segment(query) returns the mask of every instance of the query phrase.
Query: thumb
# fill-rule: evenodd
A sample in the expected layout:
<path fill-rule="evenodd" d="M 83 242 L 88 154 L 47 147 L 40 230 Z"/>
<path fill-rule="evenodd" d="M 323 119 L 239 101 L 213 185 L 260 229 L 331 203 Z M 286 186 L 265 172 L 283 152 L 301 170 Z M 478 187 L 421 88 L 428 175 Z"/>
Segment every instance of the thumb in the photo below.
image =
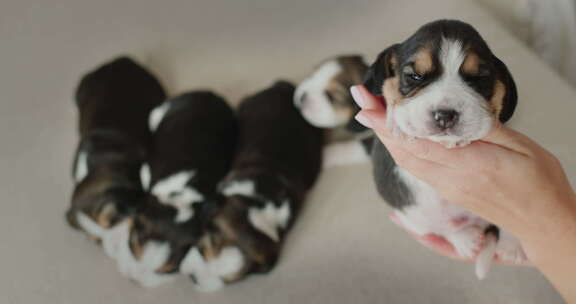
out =
<path fill-rule="evenodd" d="M 386 115 L 385 111 L 379 110 L 362 110 L 359 114 L 362 118 L 369 122 L 372 128 L 380 140 L 388 149 L 397 163 L 401 162 L 400 158 L 403 156 L 410 156 L 411 161 L 415 161 L 416 159 L 425 160 L 447 167 L 454 167 L 456 162 L 463 162 L 474 161 L 474 155 L 469 154 L 470 147 L 455 149 L 448 149 L 438 143 L 423 139 L 413 138 L 408 140 L 400 136 L 395 136 L 387 125 L 386 120 Z"/>

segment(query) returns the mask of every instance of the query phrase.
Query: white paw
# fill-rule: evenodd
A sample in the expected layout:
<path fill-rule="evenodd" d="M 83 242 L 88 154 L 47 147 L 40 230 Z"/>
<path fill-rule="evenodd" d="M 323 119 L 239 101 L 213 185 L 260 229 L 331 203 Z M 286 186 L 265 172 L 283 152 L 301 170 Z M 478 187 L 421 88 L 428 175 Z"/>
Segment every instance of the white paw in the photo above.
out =
<path fill-rule="evenodd" d="M 446 237 L 453 245 L 458 255 L 465 258 L 475 258 L 478 254 L 484 245 L 485 239 L 484 231 L 485 227 L 475 225 L 471 225 L 462 228 L 462 229 L 455 231 Z"/>
<path fill-rule="evenodd" d="M 496 254 L 501 261 L 506 262 L 519 264 L 526 263 L 528 259 L 519 240 L 514 237 L 504 237 L 499 240 L 497 245 Z"/>

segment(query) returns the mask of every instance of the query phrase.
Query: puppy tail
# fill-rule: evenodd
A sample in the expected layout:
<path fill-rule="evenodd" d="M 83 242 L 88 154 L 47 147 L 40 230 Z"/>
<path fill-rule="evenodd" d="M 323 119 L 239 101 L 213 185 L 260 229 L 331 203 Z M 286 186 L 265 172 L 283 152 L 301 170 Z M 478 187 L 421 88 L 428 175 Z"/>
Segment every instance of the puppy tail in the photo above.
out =
<path fill-rule="evenodd" d="M 475 270 L 477 278 L 481 280 L 485 279 L 490 269 L 493 260 L 496 253 L 497 245 L 499 237 L 499 231 L 497 227 L 491 224 L 485 231 L 485 245 L 479 254 L 476 260 Z"/>

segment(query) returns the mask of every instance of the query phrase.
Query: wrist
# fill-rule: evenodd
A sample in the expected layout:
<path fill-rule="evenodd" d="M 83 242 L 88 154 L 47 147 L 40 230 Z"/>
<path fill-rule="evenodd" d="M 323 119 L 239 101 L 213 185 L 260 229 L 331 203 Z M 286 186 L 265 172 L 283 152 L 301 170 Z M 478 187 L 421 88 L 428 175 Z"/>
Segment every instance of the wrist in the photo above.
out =
<path fill-rule="evenodd" d="M 572 195 L 570 198 L 561 200 L 556 204 L 549 204 L 553 209 L 550 213 L 538 215 L 538 218 L 531 219 L 530 229 L 526 229 L 518 233 L 518 235 L 529 258 L 536 265 L 543 263 L 557 263 L 558 259 L 571 258 L 576 256 L 576 195 Z"/>

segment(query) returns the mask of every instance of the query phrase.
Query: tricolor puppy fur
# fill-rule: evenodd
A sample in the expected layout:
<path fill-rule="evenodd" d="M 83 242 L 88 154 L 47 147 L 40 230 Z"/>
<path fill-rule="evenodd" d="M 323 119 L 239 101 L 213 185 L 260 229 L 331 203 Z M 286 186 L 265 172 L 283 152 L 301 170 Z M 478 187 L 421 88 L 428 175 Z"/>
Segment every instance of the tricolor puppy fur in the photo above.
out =
<path fill-rule="evenodd" d="M 148 127 L 148 118 L 150 111 L 165 99 L 165 93 L 160 83 L 152 74 L 129 58 L 121 57 L 83 76 L 76 93 L 76 103 L 79 114 L 79 129 L 80 141 L 76 154 L 73 167 L 73 176 L 76 184 L 67 218 L 72 227 L 82 229 L 96 239 L 101 240 L 105 231 L 119 223 L 127 216 L 132 214 L 141 206 L 144 196 L 139 177 L 139 170 L 146 157 L 151 139 Z"/>
<path fill-rule="evenodd" d="M 180 270 L 191 275 L 201 289 L 208 290 L 218 289 L 228 283 L 240 280 L 251 273 L 264 273 L 270 271 L 277 262 L 286 234 L 294 222 L 302 206 L 305 196 L 315 182 L 320 172 L 323 140 L 323 131 L 310 125 L 293 105 L 294 85 L 280 80 L 272 86 L 242 101 L 238 109 L 239 137 L 237 153 L 230 172 L 220 186 L 220 191 L 224 201 L 221 207 L 213 219 L 207 234 L 198 250 L 190 252 L 181 265 Z"/>
<path fill-rule="evenodd" d="M 469 24 L 452 20 L 440 20 L 425 25 L 404 42 L 392 46 L 382 52 L 369 70 L 364 85 L 375 95 L 383 96 L 386 101 L 388 127 L 398 136 L 422 138 L 442 143 L 448 147 L 462 146 L 485 137 L 497 120 L 503 123 L 511 118 L 517 103 L 516 86 L 505 64 L 495 56 L 477 31 Z M 479 279 L 485 276 L 496 253 L 502 260 L 519 261 L 526 258 L 518 240 L 507 232 L 499 229 L 483 219 L 458 206 L 445 201 L 432 187 L 396 165 L 386 149 L 379 141 L 375 141 L 372 154 L 375 182 L 382 197 L 396 209 L 396 216 L 406 228 L 420 235 L 432 233 L 442 236 L 452 243 L 460 256 L 471 258 L 478 257 L 476 271 Z"/>
<path fill-rule="evenodd" d="M 294 103 L 308 122 L 317 127 L 327 130 L 330 143 L 324 150 L 324 167 L 329 167 L 357 163 L 368 162 L 372 139 L 372 131 L 359 124 L 354 118 L 355 114 L 359 111 L 359 107 L 355 104 L 349 90 L 351 86 L 361 84 L 368 67 L 360 55 L 342 55 L 324 61 L 306 78 L 298 85 L 294 97 Z"/>
<path fill-rule="evenodd" d="M 150 156 L 141 169 L 141 177 L 144 187 L 149 190 L 150 196 L 142 210 L 134 218 L 133 224 L 130 228 L 129 247 L 131 256 L 126 259 L 116 259 L 123 273 L 145 286 L 155 286 L 173 277 L 178 272 L 180 263 L 186 254 L 197 244 L 203 233 L 212 213 L 216 210 L 216 187 L 228 172 L 235 152 L 237 136 L 237 124 L 234 112 L 224 99 L 210 91 L 195 91 L 170 99 L 152 111 L 149 118 L 149 126 L 153 137 Z M 147 262 L 147 256 L 155 256 L 152 265 Z"/>

